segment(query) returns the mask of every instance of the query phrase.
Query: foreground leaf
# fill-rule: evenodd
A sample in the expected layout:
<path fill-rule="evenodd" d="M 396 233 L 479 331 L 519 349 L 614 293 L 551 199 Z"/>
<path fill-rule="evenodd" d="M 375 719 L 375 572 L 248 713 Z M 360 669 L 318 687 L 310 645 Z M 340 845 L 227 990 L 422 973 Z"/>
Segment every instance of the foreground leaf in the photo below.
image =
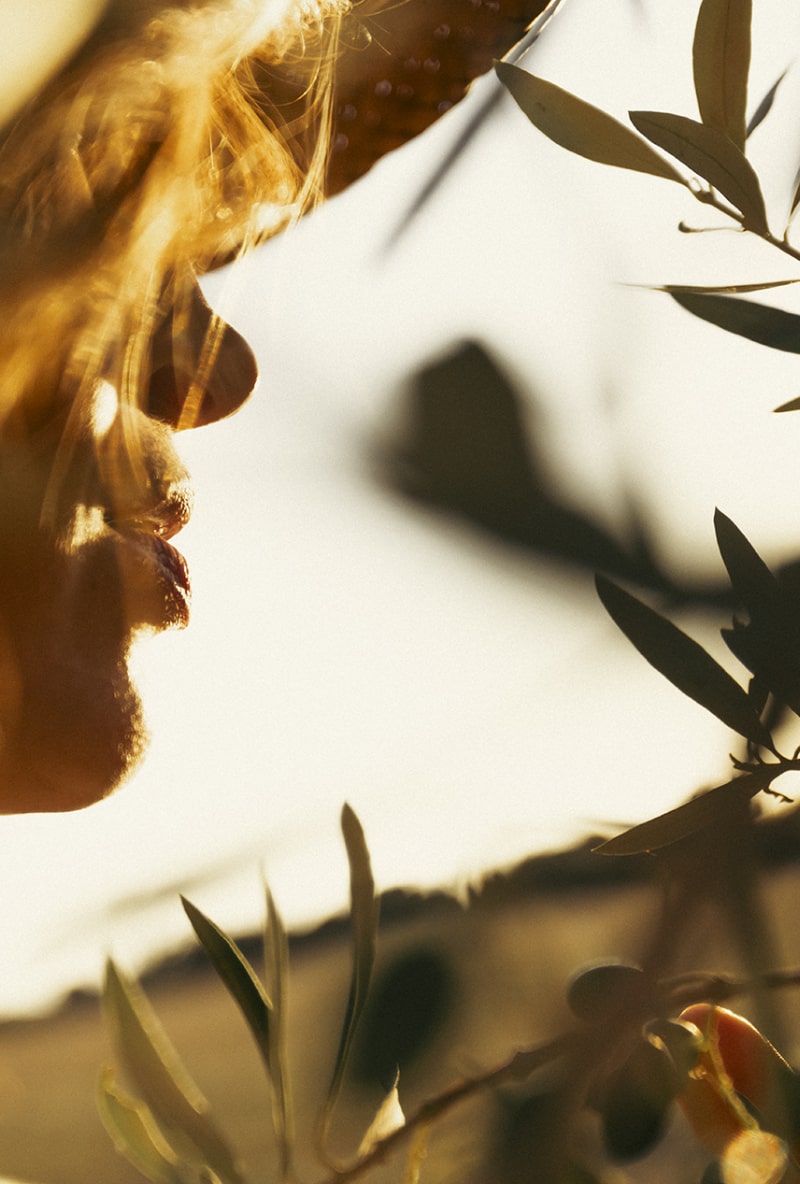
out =
<path fill-rule="evenodd" d="M 355 1033 L 365 1005 L 376 954 L 379 902 L 376 897 L 369 853 L 361 824 L 350 806 L 345 804 L 341 817 L 341 825 L 346 847 L 350 871 L 351 917 L 353 940 L 353 965 L 350 989 L 340 1042 L 325 1106 L 320 1124 L 321 1140 L 324 1144 L 331 1116 L 340 1092 Z"/>
<path fill-rule="evenodd" d="M 800 316 L 774 307 L 731 296 L 689 291 L 674 290 L 669 293 L 677 303 L 697 317 L 737 335 L 762 345 L 785 352 L 800 353 Z"/>
<path fill-rule="evenodd" d="M 719 550 L 729 576 L 735 594 L 750 616 L 752 622 L 757 624 L 763 621 L 771 622 L 780 611 L 780 594 L 777 581 L 769 568 L 737 526 L 717 508 L 714 517 L 714 527 Z"/>
<path fill-rule="evenodd" d="M 225 1184 L 241 1184 L 242 1179 L 231 1151 L 210 1116 L 208 1103 L 189 1075 L 140 988 L 123 977 L 113 962 L 108 961 L 104 994 L 104 1004 L 119 1055 L 127 1072 L 160 1124 L 169 1130 L 171 1141 L 177 1151 L 199 1163 L 206 1163 Z"/>
<path fill-rule="evenodd" d="M 596 582 L 601 601 L 614 621 L 647 661 L 686 695 L 705 708 L 738 734 L 760 747 L 772 748 L 772 739 L 759 719 L 745 690 L 696 642 L 671 622 L 604 577 L 598 575 Z"/>
<path fill-rule="evenodd" d="M 753 676 L 759 688 L 766 687 L 777 703 L 790 708 L 795 714 L 800 715 L 800 640 L 796 622 L 783 612 L 772 621 L 763 619 L 753 624 L 746 624 L 734 618 L 732 626 L 721 630 L 722 637 L 731 652 Z"/>
<path fill-rule="evenodd" d="M 732 294 L 751 293 L 800 283 L 800 278 L 782 279 L 782 280 L 723 285 L 667 285 L 651 286 L 650 290 L 660 291 L 670 294 L 696 293 L 707 294 Z"/>
<path fill-rule="evenodd" d="M 399 1074 L 392 1088 L 386 1096 L 363 1138 L 358 1150 L 359 1157 L 370 1154 L 381 1141 L 405 1126 L 405 1117 L 400 1103 L 398 1087 Z"/>
<path fill-rule="evenodd" d="M 270 1067 L 270 1045 L 271 1003 L 256 973 L 236 943 L 221 929 L 188 900 L 181 896 L 182 905 L 197 936 L 207 953 L 217 973 L 231 996 L 237 1004 L 254 1037 L 265 1065 Z"/>
<path fill-rule="evenodd" d="M 580 99 L 551 82 L 531 75 L 524 70 L 509 63 L 501 62 L 494 65 L 498 77 L 533 124 L 550 139 L 567 150 L 596 162 L 656 176 L 685 184 L 685 178 L 666 160 L 630 129 L 606 113 Z"/>
<path fill-rule="evenodd" d="M 622 1164 L 642 1158 L 660 1142 L 664 1133 L 679 1086 L 676 1070 L 666 1047 L 643 1037 L 635 1043 L 622 1062 L 613 1068 L 604 1082 L 599 1106 L 604 1145 L 611 1159 Z"/>
<path fill-rule="evenodd" d="M 288 936 L 271 892 L 267 889 L 267 928 L 265 934 L 265 954 L 267 969 L 267 979 L 273 1002 L 272 1017 L 269 1036 L 269 1067 L 273 1088 L 273 1123 L 281 1152 L 281 1173 L 284 1180 L 292 1177 L 291 1165 L 294 1143 L 294 1123 L 292 1098 L 287 1067 L 286 1044 L 286 990 L 288 975 Z"/>
<path fill-rule="evenodd" d="M 745 145 L 747 92 L 751 50 L 752 0 L 703 0 L 698 14 L 693 45 L 694 84 L 702 122 L 724 133 L 743 151 Z"/>
<path fill-rule="evenodd" d="M 765 205 L 758 178 L 753 168 L 742 152 L 723 132 L 683 116 L 654 111 L 631 111 L 629 115 L 634 126 L 649 140 L 680 161 L 690 170 L 726 197 L 741 214 L 745 228 L 761 236 L 769 232 Z"/>
<path fill-rule="evenodd" d="M 430 1124 L 419 1124 L 412 1136 L 404 1177 L 403 1184 L 420 1184 L 422 1176 L 422 1170 L 428 1153 L 429 1131 Z"/>
<path fill-rule="evenodd" d="M 751 798 L 764 787 L 760 784 L 753 785 L 751 777 L 744 776 L 712 789 L 665 813 L 633 827 L 593 849 L 599 854 L 618 856 L 649 853 L 662 849 L 703 829 L 723 824 L 734 806 Z"/>
<path fill-rule="evenodd" d="M 800 396 L 792 399 L 784 403 L 773 409 L 773 413 L 782 413 L 800 410 Z"/>
<path fill-rule="evenodd" d="M 738 600 L 747 613 L 750 621 L 746 624 L 735 618 L 731 628 L 722 630 L 723 640 L 753 676 L 748 694 L 755 707 L 763 712 L 770 694 L 796 712 L 800 706 L 800 618 L 795 597 L 775 576 L 745 536 L 733 522 L 717 509 L 715 513 L 714 524 L 719 549 Z"/>
<path fill-rule="evenodd" d="M 97 1102 L 100 1118 L 116 1149 L 143 1175 L 155 1184 L 186 1184 L 187 1177 L 172 1149 L 164 1138 L 148 1107 L 122 1093 L 115 1085 L 111 1071 L 107 1070 L 102 1074 L 98 1089 Z"/>

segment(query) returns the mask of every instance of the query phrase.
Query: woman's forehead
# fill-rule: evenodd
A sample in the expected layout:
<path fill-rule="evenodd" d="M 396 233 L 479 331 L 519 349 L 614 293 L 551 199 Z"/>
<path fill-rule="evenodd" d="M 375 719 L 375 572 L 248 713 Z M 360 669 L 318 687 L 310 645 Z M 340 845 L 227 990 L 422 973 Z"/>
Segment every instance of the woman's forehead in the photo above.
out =
<path fill-rule="evenodd" d="M 21 105 L 35 94 L 85 40 L 106 7 L 105 0 L 23 0 L 0 0 L 0 124 L 8 120 Z"/>

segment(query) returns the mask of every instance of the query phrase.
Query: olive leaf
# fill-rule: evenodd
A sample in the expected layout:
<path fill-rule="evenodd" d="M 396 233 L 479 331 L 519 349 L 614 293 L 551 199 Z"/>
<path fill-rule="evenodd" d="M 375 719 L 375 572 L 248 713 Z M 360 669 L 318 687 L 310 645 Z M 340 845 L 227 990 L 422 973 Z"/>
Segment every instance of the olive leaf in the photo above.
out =
<path fill-rule="evenodd" d="M 671 1058 L 665 1047 L 645 1038 L 637 1041 L 623 1062 L 613 1069 L 602 1085 L 599 1101 L 600 1118 L 604 1144 L 610 1157 L 620 1163 L 641 1158 L 659 1142 L 665 1131 L 672 1104 L 679 1090 L 678 1076 Z"/>
<path fill-rule="evenodd" d="M 241 1184 L 242 1179 L 229 1146 L 210 1117 L 208 1103 L 189 1075 L 141 989 L 122 975 L 110 959 L 107 965 L 103 999 L 111 1030 L 123 1065 L 160 1125 L 169 1133 L 169 1139 L 177 1152 L 192 1162 L 210 1167 L 224 1184 Z"/>
<path fill-rule="evenodd" d="M 286 1045 L 286 1001 L 288 969 L 288 935 L 271 893 L 267 889 L 267 925 L 264 938 L 267 979 L 273 1003 L 271 1024 L 269 1030 L 269 1068 L 273 1089 L 273 1125 L 276 1132 L 281 1154 L 281 1178 L 288 1179 L 292 1178 L 291 1164 L 294 1140 L 294 1126 L 292 1096 L 287 1069 Z"/>
<path fill-rule="evenodd" d="M 182 905 L 197 936 L 207 953 L 218 975 L 239 1008 L 254 1037 L 265 1065 L 270 1069 L 270 1034 L 272 1005 L 256 973 L 236 943 L 221 929 L 188 900 L 181 896 Z"/>
<path fill-rule="evenodd" d="M 422 1177 L 423 1167 L 428 1157 L 428 1148 L 430 1128 L 433 1123 L 429 1122 L 418 1123 L 411 1137 L 404 1177 L 404 1184 L 420 1184 Z M 584 1184 L 592 1184 L 591 1179 L 587 1178 Z"/>
<path fill-rule="evenodd" d="M 97 1107 L 102 1122 L 115 1147 L 137 1170 L 154 1184 L 186 1184 L 189 1177 L 163 1135 L 149 1108 L 143 1103 L 127 1096 L 115 1084 L 111 1070 L 107 1069 L 102 1073 L 97 1092 Z"/>
<path fill-rule="evenodd" d="M 694 82 L 700 115 L 703 123 L 727 135 L 738 148 L 743 151 L 746 137 L 746 118 L 747 90 L 751 51 L 752 0 L 703 0 L 697 19 L 693 44 L 693 62 Z"/>
<path fill-rule="evenodd" d="M 553 83 L 530 74 L 521 68 L 506 62 L 495 63 L 496 74 L 529 119 L 543 134 L 562 147 L 576 154 L 596 162 L 656 176 L 686 184 L 685 179 L 677 169 L 630 129 L 600 109 L 589 104 Z"/>
<path fill-rule="evenodd" d="M 683 116 L 657 111 L 632 111 L 628 113 L 633 124 L 642 135 L 680 161 L 689 169 L 726 197 L 741 214 L 745 228 L 761 235 L 769 233 L 764 200 L 757 174 L 741 150 L 721 131 Z"/>
<path fill-rule="evenodd" d="M 792 285 L 800 283 L 800 279 L 795 278 L 768 281 L 722 285 L 667 285 L 648 286 L 650 290 L 664 292 L 672 295 L 686 293 L 693 293 L 729 295 L 755 292 Z"/>
<path fill-rule="evenodd" d="M 800 715 L 800 614 L 795 596 L 789 587 L 774 575 L 739 529 L 717 509 L 715 521 L 718 545 L 736 593 L 749 618 L 747 624 L 734 617 L 731 629 L 722 629 L 722 636 L 731 651 L 753 675 L 762 697 L 765 689 L 778 701 Z"/>
<path fill-rule="evenodd" d="M 386 1095 L 359 1146 L 358 1151 L 359 1156 L 366 1156 L 373 1152 L 380 1142 L 405 1126 L 406 1121 L 399 1097 L 399 1074 L 397 1074 L 392 1088 Z"/>
<path fill-rule="evenodd" d="M 785 352 L 800 353 L 800 316 L 781 309 L 733 296 L 676 289 L 669 292 L 677 303 L 697 317 L 721 328 L 759 344 Z M 788 404 L 784 404 L 780 410 L 794 409 Z"/>
<path fill-rule="evenodd" d="M 772 620 L 762 618 L 757 624 L 748 625 L 734 619 L 732 626 L 721 631 L 723 639 L 731 652 L 756 678 L 759 684 L 767 688 L 777 701 L 790 708 L 795 714 L 800 715 L 800 640 L 796 621 L 792 621 L 784 612 Z"/>
<path fill-rule="evenodd" d="M 714 526 L 718 547 L 736 595 L 754 623 L 764 620 L 771 621 L 780 611 L 780 593 L 777 581 L 768 567 L 738 527 L 723 513 L 717 508 L 714 517 Z"/>
<path fill-rule="evenodd" d="M 376 896 L 370 858 L 363 830 L 355 812 L 345 803 L 341 816 L 341 826 L 346 848 L 350 872 L 351 922 L 353 941 L 353 963 L 349 996 L 331 1082 L 319 1124 L 318 1143 L 323 1150 L 332 1114 L 340 1092 L 355 1033 L 365 1005 L 376 954 L 379 902 Z"/>
<path fill-rule="evenodd" d="M 686 695 L 705 708 L 738 734 L 760 747 L 772 748 L 772 739 L 756 713 L 746 691 L 703 648 L 671 622 L 603 576 L 596 576 L 596 583 L 599 596 L 610 616 L 647 661 Z"/>
<path fill-rule="evenodd" d="M 635 826 L 594 848 L 595 852 L 604 855 L 619 856 L 649 853 L 659 850 L 710 826 L 723 822 L 733 806 L 755 796 L 764 786 L 759 783 L 754 784 L 751 776 L 743 776 L 707 791 L 669 811 Z"/>
<path fill-rule="evenodd" d="M 800 395 L 784 403 L 773 409 L 773 413 L 780 413 L 800 410 Z"/>

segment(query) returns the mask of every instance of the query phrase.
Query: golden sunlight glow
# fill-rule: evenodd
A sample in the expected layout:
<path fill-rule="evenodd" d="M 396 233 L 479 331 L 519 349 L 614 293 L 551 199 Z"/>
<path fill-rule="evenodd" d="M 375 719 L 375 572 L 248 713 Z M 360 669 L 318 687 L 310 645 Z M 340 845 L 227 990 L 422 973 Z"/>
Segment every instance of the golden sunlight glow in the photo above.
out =
<path fill-rule="evenodd" d="M 97 385 L 92 402 L 91 415 L 91 423 L 93 435 L 97 440 L 101 440 L 107 435 L 115 420 L 119 410 L 119 400 L 117 392 L 113 385 L 106 381 L 101 381 Z"/>

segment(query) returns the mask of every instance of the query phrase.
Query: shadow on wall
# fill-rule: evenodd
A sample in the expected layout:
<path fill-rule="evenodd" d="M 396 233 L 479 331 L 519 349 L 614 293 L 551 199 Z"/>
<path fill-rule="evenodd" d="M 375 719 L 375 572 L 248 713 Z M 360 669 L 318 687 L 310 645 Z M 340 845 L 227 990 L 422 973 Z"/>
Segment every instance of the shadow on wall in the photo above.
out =
<path fill-rule="evenodd" d="M 564 504 L 546 480 L 546 466 L 525 429 L 521 397 L 497 363 L 480 343 L 468 340 L 415 375 L 408 390 L 403 439 L 393 441 L 380 458 L 381 478 L 397 491 L 423 505 L 460 518 L 489 535 L 543 558 L 568 564 L 587 573 L 599 571 L 661 592 L 674 602 L 728 601 L 722 587 L 685 587 L 661 570 L 652 554 L 645 525 L 641 524 L 632 501 L 628 507 L 632 542 L 627 548 L 588 516 Z"/>

